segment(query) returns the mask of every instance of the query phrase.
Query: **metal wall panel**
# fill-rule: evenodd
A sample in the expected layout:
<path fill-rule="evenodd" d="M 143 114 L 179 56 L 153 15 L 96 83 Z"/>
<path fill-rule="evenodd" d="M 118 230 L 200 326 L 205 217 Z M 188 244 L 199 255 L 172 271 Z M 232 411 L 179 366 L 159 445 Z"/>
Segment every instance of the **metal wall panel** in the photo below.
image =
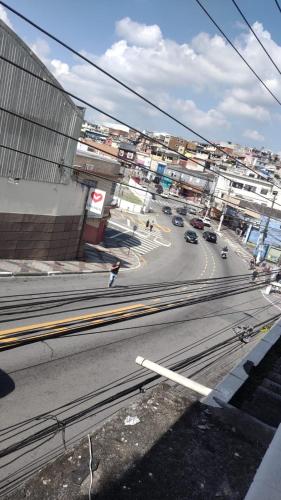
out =
<path fill-rule="evenodd" d="M 54 161 L 56 165 L 5 149 L 0 147 L 0 176 L 18 178 L 26 180 L 60 183 L 67 183 L 71 174 L 71 170 L 60 167 L 63 163 L 69 165 L 73 164 L 77 143 L 53 132 L 27 122 L 21 118 L 15 117 L 4 111 L 0 111 L 0 144 Z M 27 74 L 4 61 L 0 61 L 0 106 L 8 110 L 47 126 L 57 131 L 79 138 L 83 117 L 83 112 L 77 108 L 68 96 Z M 0 19 L 0 53 L 17 64 L 59 85 L 43 64 L 12 30 L 10 30 Z"/>

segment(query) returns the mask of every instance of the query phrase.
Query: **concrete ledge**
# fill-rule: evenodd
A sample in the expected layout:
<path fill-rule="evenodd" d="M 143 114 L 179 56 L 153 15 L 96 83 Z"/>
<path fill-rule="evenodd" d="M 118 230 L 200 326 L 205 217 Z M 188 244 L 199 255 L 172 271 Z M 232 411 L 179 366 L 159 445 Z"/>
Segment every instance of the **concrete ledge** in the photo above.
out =
<path fill-rule="evenodd" d="M 274 437 L 266 452 L 264 457 L 257 471 L 251 486 L 244 500 L 280 500 L 281 496 L 281 477 L 280 473 L 281 453 L 281 426 L 279 425 Z"/>
<path fill-rule="evenodd" d="M 210 395 L 203 399 L 204 404 L 215 407 L 219 406 L 216 400 L 216 398 L 227 404 L 248 378 L 249 374 L 246 370 L 247 362 L 251 364 L 255 367 L 259 364 L 271 348 L 281 336 L 281 323 L 279 319 L 278 321 L 256 346 L 244 357 L 214 389 L 210 394 Z"/>

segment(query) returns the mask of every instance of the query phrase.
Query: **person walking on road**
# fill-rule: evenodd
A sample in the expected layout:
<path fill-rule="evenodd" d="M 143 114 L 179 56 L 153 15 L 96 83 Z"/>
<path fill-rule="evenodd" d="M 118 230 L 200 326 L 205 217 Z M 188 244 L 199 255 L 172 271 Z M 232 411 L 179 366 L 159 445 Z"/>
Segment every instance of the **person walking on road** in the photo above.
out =
<path fill-rule="evenodd" d="M 150 224 L 150 222 L 148 219 L 146 222 L 146 228 L 147 230 Z"/>
<path fill-rule="evenodd" d="M 150 224 L 150 232 L 152 232 L 154 223 L 153 219 L 152 222 Z"/>
<path fill-rule="evenodd" d="M 251 270 L 255 269 L 255 258 L 253 257 L 250 259 L 249 268 Z"/>
<path fill-rule="evenodd" d="M 254 282 L 258 276 L 258 272 L 257 269 L 254 269 L 253 273 L 252 274 L 252 282 Z"/>
<path fill-rule="evenodd" d="M 112 287 L 117 277 L 121 264 L 121 262 L 120 261 L 116 261 L 116 263 L 112 265 L 110 272 L 109 282 L 108 287 Z"/>

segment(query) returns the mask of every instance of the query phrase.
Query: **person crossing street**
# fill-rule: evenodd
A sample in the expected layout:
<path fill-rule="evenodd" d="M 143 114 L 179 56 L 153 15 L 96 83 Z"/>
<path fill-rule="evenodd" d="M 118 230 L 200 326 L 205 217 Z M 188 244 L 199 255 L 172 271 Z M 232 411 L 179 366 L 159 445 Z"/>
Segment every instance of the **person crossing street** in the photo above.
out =
<path fill-rule="evenodd" d="M 110 272 L 109 282 L 108 287 L 112 287 L 117 277 L 121 264 L 121 262 L 120 261 L 116 261 L 116 263 L 112 265 Z"/>

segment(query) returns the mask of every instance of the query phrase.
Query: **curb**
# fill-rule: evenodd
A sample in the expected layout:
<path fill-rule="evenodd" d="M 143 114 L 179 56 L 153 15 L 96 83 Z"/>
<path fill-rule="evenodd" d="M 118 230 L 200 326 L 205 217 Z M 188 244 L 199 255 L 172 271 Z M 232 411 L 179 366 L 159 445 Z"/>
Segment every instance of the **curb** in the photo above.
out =
<path fill-rule="evenodd" d="M 108 273 L 108 270 L 101 271 L 91 270 L 83 270 L 79 271 L 57 271 L 35 272 L 0 272 L 0 278 L 9 277 L 30 277 L 43 276 L 70 275 L 89 274 Z"/>

